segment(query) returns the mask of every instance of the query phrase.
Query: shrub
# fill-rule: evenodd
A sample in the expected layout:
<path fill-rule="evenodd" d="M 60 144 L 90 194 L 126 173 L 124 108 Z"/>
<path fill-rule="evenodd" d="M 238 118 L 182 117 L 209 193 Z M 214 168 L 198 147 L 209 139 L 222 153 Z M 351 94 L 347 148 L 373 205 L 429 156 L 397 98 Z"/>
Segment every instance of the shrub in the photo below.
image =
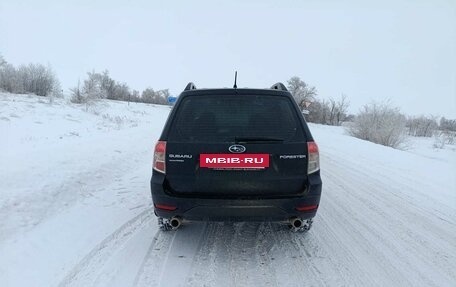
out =
<path fill-rule="evenodd" d="M 348 129 L 349 134 L 358 138 L 394 148 L 399 148 L 405 141 L 405 127 L 406 119 L 404 115 L 400 113 L 399 109 L 391 106 L 390 102 L 386 102 L 382 103 L 373 103 L 364 106 Z"/>

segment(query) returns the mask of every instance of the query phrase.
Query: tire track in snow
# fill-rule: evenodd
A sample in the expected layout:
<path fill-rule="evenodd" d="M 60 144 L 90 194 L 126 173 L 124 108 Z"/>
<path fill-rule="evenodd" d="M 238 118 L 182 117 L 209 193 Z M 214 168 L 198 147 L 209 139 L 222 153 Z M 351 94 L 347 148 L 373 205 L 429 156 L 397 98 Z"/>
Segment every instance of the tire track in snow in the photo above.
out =
<path fill-rule="evenodd" d="M 329 278 L 324 278 L 316 265 L 320 262 L 316 262 L 311 259 L 317 257 L 310 254 L 317 250 L 313 248 L 308 251 L 302 247 L 309 248 L 307 244 L 312 235 L 308 233 L 303 233 L 299 232 L 295 233 L 290 231 L 286 225 L 275 223 L 265 223 L 265 237 L 268 242 L 274 242 L 269 253 L 269 264 L 275 269 L 277 282 L 280 282 L 279 286 L 326 286 L 325 282 Z M 298 239 L 302 239 L 305 245 L 298 244 Z"/>
<path fill-rule="evenodd" d="M 321 286 L 348 285 L 354 281 L 338 260 L 332 260 L 331 255 L 319 248 L 319 243 L 311 234 L 291 233 L 286 226 L 274 223 L 247 223 L 210 223 L 203 238 L 202 246 L 195 257 L 190 277 L 187 281 L 189 286 L 300 286 L 304 284 L 310 286 Z M 351 256 L 347 262 L 354 262 Z"/>
<path fill-rule="evenodd" d="M 265 261 L 261 262 L 261 257 L 258 251 L 258 246 L 264 243 L 261 233 L 263 223 L 251 222 L 234 223 L 234 234 L 230 242 L 228 250 L 229 266 L 228 272 L 229 272 L 231 280 L 231 286 L 275 286 L 275 278 L 268 272 L 264 272 L 267 270 L 264 265 Z M 218 239 L 223 241 L 223 238 Z M 261 238 L 261 243 L 259 240 Z"/>
<path fill-rule="evenodd" d="M 319 277 L 320 281 L 319 286 L 375 286 L 376 282 L 374 281 L 364 273 L 360 272 L 357 267 L 361 264 L 352 252 L 350 246 L 344 248 L 340 238 L 341 234 L 334 231 L 334 224 L 329 224 L 332 217 L 330 213 L 328 214 L 324 209 L 320 209 L 313 226 L 309 233 L 302 236 L 293 236 L 292 239 L 299 247 L 299 252 L 303 255 L 299 258 L 302 264 L 308 265 L 315 270 L 315 274 Z"/>
<path fill-rule="evenodd" d="M 135 233 L 146 225 L 154 216 L 152 209 L 147 209 L 131 219 L 124 224 L 94 247 L 64 278 L 60 283 L 59 286 L 92 286 L 94 281 L 98 278 L 99 274 L 97 272 L 113 254 L 117 250 L 123 246 Z"/>
<path fill-rule="evenodd" d="M 202 285 L 209 286 L 217 286 L 216 281 L 229 282 L 229 276 L 227 277 L 227 272 L 218 273 L 217 257 L 221 256 L 226 258 L 226 248 L 220 248 L 218 239 L 222 233 L 225 238 L 228 242 L 233 233 L 225 234 L 223 231 L 222 223 L 208 223 L 205 233 L 203 235 L 201 243 L 201 247 L 195 257 L 190 274 L 187 280 L 189 285 L 197 287 L 202 286 L 201 282 L 206 282 Z"/>
<path fill-rule="evenodd" d="M 154 247 L 149 248 L 149 251 L 136 277 L 135 286 L 184 286 L 188 285 L 189 274 L 192 267 L 195 256 L 203 243 L 202 237 L 206 232 L 206 223 L 194 223 L 192 224 L 186 224 L 176 231 L 164 232 L 159 231 L 158 240 Z"/>
<path fill-rule="evenodd" d="M 244 223 L 237 223 L 227 222 L 225 223 L 209 223 L 200 249 L 195 258 L 188 282 L 190 286 L 278 286 L 276 278 L 276 271 L 272 266 L 271 251 L 274 247 L 275 243 L 263 223 L 248 222 Z"/>
<path fill-rule="evenodd" d="M 168 253 L 172 241 L 176 233 L 170 232 L 163 232 L 159 230 L 157 233 L 156 239 L 154 241 L 150 246 L 148 251 L 135 277 L 133 286 L 158 286 L 159 282 L 158 275 L 163 272 L 164 263 L 164 259 Z"/>
<path fill-rule="evenodd" d="M 154 247 L 150 248 L 135 281 L 135 286 L 267 286 L 278 286 L 275 276 L 275 270 L 271 268 L 269 252 L 275 243 L 271 241 L 270 235 L 262 223 L 193 223 L 184 226 L 175 232 L 161 232 Z"/>
<path fill-rule="evenodd" d="M 259 266 L 263 275 L 268 277 L 267 284 L 265 285 L 274 286 L 281 286 L 277 278 L 277 271 L 271 263 L 273 262 L 273 258 L 271 254 L 276 247 L 277 242 L 273 240 L 269 233 L 271 224 L 269 223 L 261 223 L 259 231 L 257 238 L 257 242 L 258 242 L 256 251 L 258 258 Z"/>

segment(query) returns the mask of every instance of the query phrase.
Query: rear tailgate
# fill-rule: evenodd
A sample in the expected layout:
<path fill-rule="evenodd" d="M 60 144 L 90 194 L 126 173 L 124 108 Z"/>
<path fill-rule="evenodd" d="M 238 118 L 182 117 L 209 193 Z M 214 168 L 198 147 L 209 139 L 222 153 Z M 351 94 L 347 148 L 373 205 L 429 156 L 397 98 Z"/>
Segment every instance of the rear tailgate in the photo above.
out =
<path fill-rule="evenodd" d="M 200 95 L 183 97 L 175 110 L 175 116 L 169 124 L 168 132 L 162 140 L 166 140 L 166 170 L 165 189 L 172 193 L 184 195 L 219 196 L 289 196 L 303 193 L 306 189 L 307 175 L 307 140 L 301 115 L 290 95 L 238 94 L 220 94 L 216 95 Z"/>
<path fill-rule="evenodd" d="M 169 192 L 182 195 L 197 195 L 213 197 L 226 196 L 244 196 L 248 197 L 257 196 L 287 196 L 301 194 L 305 191 L 307 179 L 307 145 L 303 143 L 290 143 L 286 144 L 268 143 L 242 144 L 247 150 L 241 154 L 228 154 L 231 144 L 184 144 L 167 142 L 167 159 L 166 186 Z M 268 160 L 263 160 L 266 156 Z"/>

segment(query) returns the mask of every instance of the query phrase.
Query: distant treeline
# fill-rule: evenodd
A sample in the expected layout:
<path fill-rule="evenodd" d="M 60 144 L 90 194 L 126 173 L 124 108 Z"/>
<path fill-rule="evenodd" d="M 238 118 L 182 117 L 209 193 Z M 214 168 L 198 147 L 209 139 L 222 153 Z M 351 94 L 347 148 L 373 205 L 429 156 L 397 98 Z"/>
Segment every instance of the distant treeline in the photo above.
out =
<path fill-rule="evenodd" d="M 149 103 L 166 105 L 168 102 L 169 93 L 168 89 L 155 91 L 151 88 L 147 88 L 141 93 L 136 90 L 132 90 L 127 84 L 116 81 L 109 76 L 109 72 L 106 70 L 100 73 L 94 72 L 87 73 L 87 79 L 85 79 L 75 87 L 70 89 L 71 95 L 71 101 L 77 103 L 89 103 L 98 99 L 108 99 L 125 101 Z M 50 65 L 35 64 L 21 65 L 17 67 L 9 63 L 0 54 L 0 91 L 5 91 L 10 93 L 25 94 L 30 93 L 45 97 L 60 97 L 64 94 L 58 79 Z"/>
<path fill-rule="evenodd" d="M 307 122 L 338 126 L 344 123 L 348 126 L 348 132 L 353 136 L 380 144 L 393 147 L 400 147 L 406 136 L 430 137 L 434 136 L 438 139 L 437 147 L 443 148 L 444 144 L 454 144 L 456 136 L 456 120 L 441 118 L 434 116 L 424 116 L 412 117 L 404 115 L 399 108 L 395 107 L 389 102 L 374 102 L 366 105 L 355 115 L 348 114 L 349 102 L 347 95 L 341 94 L 340 99 L 319 99 L 316 87 L 309 85 L 298 77 L 294 76 L 287 81 L 287 87 L 301 110 Z M 87 106 L 100 99 L 106 99 L 166 105 L 170 95 L 168 89 L 155 91 L 150 87 L 141 92 L 132 89 L 125 83 L 117 81 L 111 78 L 108 70 L 101 72 L 94 71 L 87 73 L 87 78 L 79 81 L 75 87 L 70 89 L 72 103 L 83 103 Z M 15 67 L 4 60 L 0 54 L 0 90 L 12 93 L 33 93 L 40 96 L 47 97 L 62 96 L 62 91 L 58 79 L 50 67 L 39 64 L 32 64 Z"/>
<path fill-rule="evenodd" d="M 75 103 L 87 103 L 101 99 L 107 99 L 124 101 L 148 103 L 165 105 L 168 104 L 168 98 L 170 95 L 168 89 L 155 91 L 151 88 L 146 88 L 140 95 L 139 91 L 130 89 L 126 83 L 122 83 L 110 78 L 109 71 L 105 70 L 104 72 L 98 73 L 94 71 L 87 73 L 87 79 L 85 79 L 81 85 L 80 81 L 77 86 L 70 89 L 71 93 L 71 101 Z"/>
<path fill-rule="evenodd" d="M 456 137 L 456 120 L 450 120 L 443 117 L 438 122 L 438 117 L 434 116 L 407 116 L 402 113 L 398 107 L 394 107 L 389 101 L 379 102 L 374 102 L 366 105 L 355 115 L 351 115 L 347 113 L 350 104 L 346 95 L 342 94 L 340 99 L 329 98 L 329 100 L 317 98 L 318 93 L 316 88 L 307 84 L 298 77 L 292 77 L 287 83 L 290 92 L 299 106 L 308 122 L 330 125 L 340 125 L 346 122 L 349 134 L 358 138 L 391 147 L 398 148 L 402 147 L 406 140 L 406 136 L 425 137 L 430 137 L 434 136 L 436 139 L 434 146 L 438 148 L 443 148 L 445 144 L 454 144 Z"/>

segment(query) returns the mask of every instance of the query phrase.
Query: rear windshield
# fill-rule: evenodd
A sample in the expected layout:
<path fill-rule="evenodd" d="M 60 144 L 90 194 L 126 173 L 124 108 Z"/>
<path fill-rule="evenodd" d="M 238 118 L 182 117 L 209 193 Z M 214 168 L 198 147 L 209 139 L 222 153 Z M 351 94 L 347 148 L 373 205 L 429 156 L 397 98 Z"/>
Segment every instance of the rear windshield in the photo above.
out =
<path fill-rule="evenodd" d="M 169 131 L 168 141 L 205 142 L 231 142 L 244 139 L 282 141 L 300 141 L 304 139 L 301 123 L 290 99 L 285 97 L 258 95 L 210 95 L 202 96 L 185 97 L 179 106 Z"/>

